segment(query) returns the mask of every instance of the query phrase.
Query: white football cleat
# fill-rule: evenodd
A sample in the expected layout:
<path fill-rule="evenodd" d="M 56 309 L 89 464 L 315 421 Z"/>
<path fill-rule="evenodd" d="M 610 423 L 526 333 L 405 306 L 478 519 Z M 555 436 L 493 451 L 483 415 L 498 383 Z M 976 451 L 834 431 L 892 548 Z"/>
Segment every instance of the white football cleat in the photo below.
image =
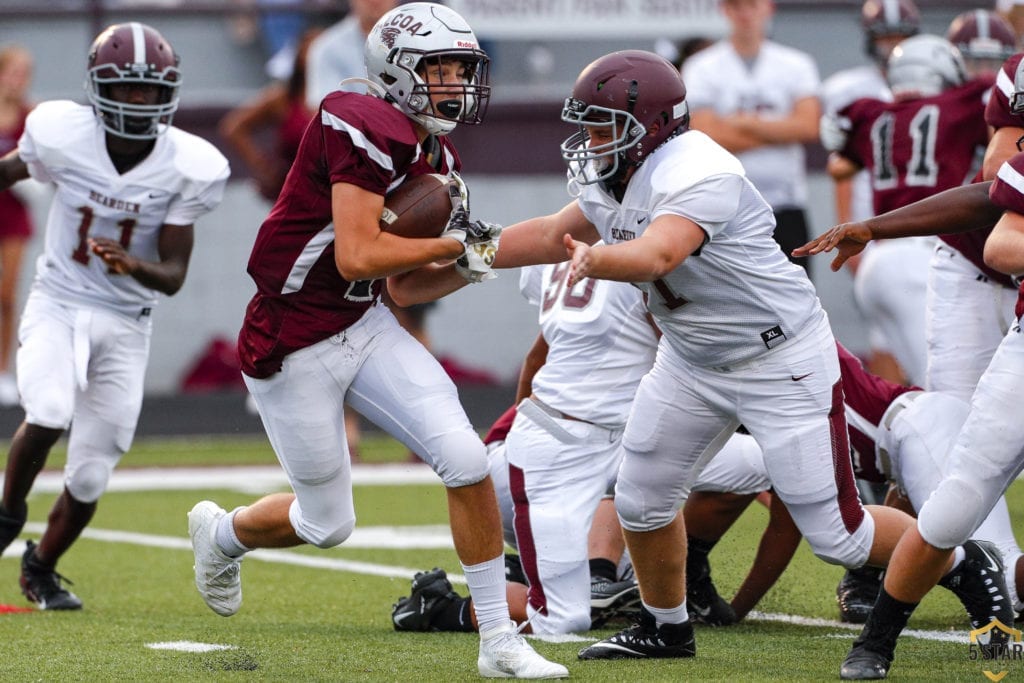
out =
<path fill-rule="evenodd" d="M 569 672 L 565 666 L 547 660 L 537 653 L 518 631 L 514 623 L 510 621 L 503 627 L 481 634 L 478 662 L 478 668 L 480 675 L 486 678 L 554 679 L 569 678 Z"/>
<path fill-rule="evenodd" d="M 207 605 L 216 613 L 223 616 L 230 616 L 236 613 L 240 607 L 242 599 L 240 579 L 240 566 L 241 558 L 230 558 L 217 547 L 215 540 L 217 521 L 228 513 L 211 501 L 200 501 L 188 514 L 189 531 L 194 553 L 194 566 L 196 586 Z"/>

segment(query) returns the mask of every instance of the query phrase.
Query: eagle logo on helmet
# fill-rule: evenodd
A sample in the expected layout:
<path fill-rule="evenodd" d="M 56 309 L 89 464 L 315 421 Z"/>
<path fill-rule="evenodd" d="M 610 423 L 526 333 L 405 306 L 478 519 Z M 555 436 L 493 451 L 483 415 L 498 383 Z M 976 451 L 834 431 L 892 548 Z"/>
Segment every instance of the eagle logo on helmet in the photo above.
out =
<path fill-rule="evenodd" d="M 396 39 L 401 33 L 400 29 L 390 26 L 386 26 L 381 29 L 380 38 L 383 43 L 389 48 L 393 48 Z"/>

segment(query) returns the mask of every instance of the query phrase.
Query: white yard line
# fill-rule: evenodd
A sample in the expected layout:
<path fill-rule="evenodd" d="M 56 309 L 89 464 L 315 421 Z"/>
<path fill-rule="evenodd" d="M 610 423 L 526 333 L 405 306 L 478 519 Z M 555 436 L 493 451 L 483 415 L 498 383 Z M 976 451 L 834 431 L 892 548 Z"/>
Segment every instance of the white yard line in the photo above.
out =
<path fill-rule="evenodd" d="M 265 493 L 288 486 L 288 481 L 282 469 L 277 466 L 251 466 L 243 467 L 177 468 L 124 468 L 114 470 L 110 480 L 108 491 L 185 490 L 224 489 L 252 493 Z M 425 464 L 400 463 L 373 465 L 352 465 L 353 484 L 365 486 L 382 485 L 442 484 L 436 474 Z M 63 488 L 63 473 L 59 471 L 44 471 L 37 477 L 32 492 L 49 493 L 60 492 Z M 0 483 L 4 478 L 0 472 Z"/>

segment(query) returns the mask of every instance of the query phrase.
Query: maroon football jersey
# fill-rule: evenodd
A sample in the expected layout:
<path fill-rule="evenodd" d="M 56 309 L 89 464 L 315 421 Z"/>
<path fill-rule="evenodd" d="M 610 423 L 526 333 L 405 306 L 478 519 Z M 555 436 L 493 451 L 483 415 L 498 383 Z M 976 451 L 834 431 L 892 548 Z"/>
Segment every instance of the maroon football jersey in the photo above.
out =
<path fill-rule="evenodd" d="M 994 129 L 1006 127 L 1024 127 L 1024 117 L 1012 114 L 1009 108 L 1009 96 L 1012 91 L 1015 71 L 1024 53 L 1020 53 L 1010 57 L 1004 62 L 996 84 L 992 90 L 986 106 L 985 115 L 986 123 Z M 942 235 L 938 238 L 960 253 L 991 280 L 1008 287 L 1013 286 L 1009 277 L 990 268 L 984 262 L 983 255 L 984 245 L 993 227 L 991 224 L 969 232 Z M 973 181 L 977 182 L 982 179 L 980 173 Z"/>
<path fill-rule="evenodd" d="M 514 405 L 509 408 L 495 421 L 486 434 L 483 439 L 483 443 L 487 445 L 496 442 L 506 440 L 508 434 L 511 428 L 517 413 L 517 406 Z"/>
<path fill-rule="evenodd" d="M 1011 113 L 1009 106 L 1009 98 L 1013 91 L 1016 70 L 1021 60 L 1024 56 L 1024 52 L 1009 57 L 1002 66 L 996 83 L 986 107 L 985 117 L 987 124 L 996 129 L 1007 127 L 1024 127 L 1024 116 Z"/>
<path fill-rule="evenodd" d="M 877 483 L 885 482 L 886 478 L 877 468 L 875 456 L 876 446 L 873 436 L 857 426 L 862 425 L 864 429 L 872 431 L 880 425 L 883 415 L 896 398 L 906 392 L 920 390 L 919 388 L 902 386 L 868 373 L 858 359 L 837 342 L 844 394 L 849 436 L 855 476 L 860 479 Z"/>
<path fill-rule="evenodd" d="M 988 139 L 988 130 L 985 123 L 983 95 L 991 85 L 991 81 L 978 79 L 931 97 L 894 102 L 865 99 L 856 101 L 839 113 L 851 120 L 852 128 L 842 154 L 866 168 L 871 175 L 875 214 L 880 214 L 968 182 L 977 171 Z"/>
<path fill-rule="evenodd" d="M 436 169 L 425 157 L 411 120 L 391 105 L 374 96 L 338 91 L 327 96 L 305 130 L 297 154 L 278 199 L 258 232 L 247 269 L 258 290 L 248 305 L 238 343 L 242 372 L 254 378 L 265 378 L 279 371 L 284 356 L 336 334 L 357 321 L 380 295 L 382 280 L 347 282 L 335 266 L 331 196 L 334 183 L 349 183 L 383 196 L 407 178 L 431 172 L 449 173 L 460 169 L 459 157 L 446 137 L 440 139 L 439 161 Z"/>
<path fill-rule="evenodd" d="M 989 190 L 989 196 L 996 205 L 1006 210 L 1024 215 L 1024 161 L 1024 153 L 1018 153 L 1003 164 Z M 1014 313 L 1018 319 L 1024 314 L 1024 283 L 1018 290 L 1018 298 Z"/>

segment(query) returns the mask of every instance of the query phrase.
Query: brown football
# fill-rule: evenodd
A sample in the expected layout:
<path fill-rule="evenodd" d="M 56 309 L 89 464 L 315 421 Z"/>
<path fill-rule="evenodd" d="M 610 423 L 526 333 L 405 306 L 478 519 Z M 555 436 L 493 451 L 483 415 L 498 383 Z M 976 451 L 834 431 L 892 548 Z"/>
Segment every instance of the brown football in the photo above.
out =
<path fill-rule="evenodd" d="M 452 201 L 450 197 L 450 188 L 457 193 L 457 186 L 453 180 L 442 174 L 426 174 L 409 178 L 387 195 L 383 212 L 380 221 L 381 230 L 403 237 L 412 238 L 437 237 L 443 232 L 452 212 Z"/>

